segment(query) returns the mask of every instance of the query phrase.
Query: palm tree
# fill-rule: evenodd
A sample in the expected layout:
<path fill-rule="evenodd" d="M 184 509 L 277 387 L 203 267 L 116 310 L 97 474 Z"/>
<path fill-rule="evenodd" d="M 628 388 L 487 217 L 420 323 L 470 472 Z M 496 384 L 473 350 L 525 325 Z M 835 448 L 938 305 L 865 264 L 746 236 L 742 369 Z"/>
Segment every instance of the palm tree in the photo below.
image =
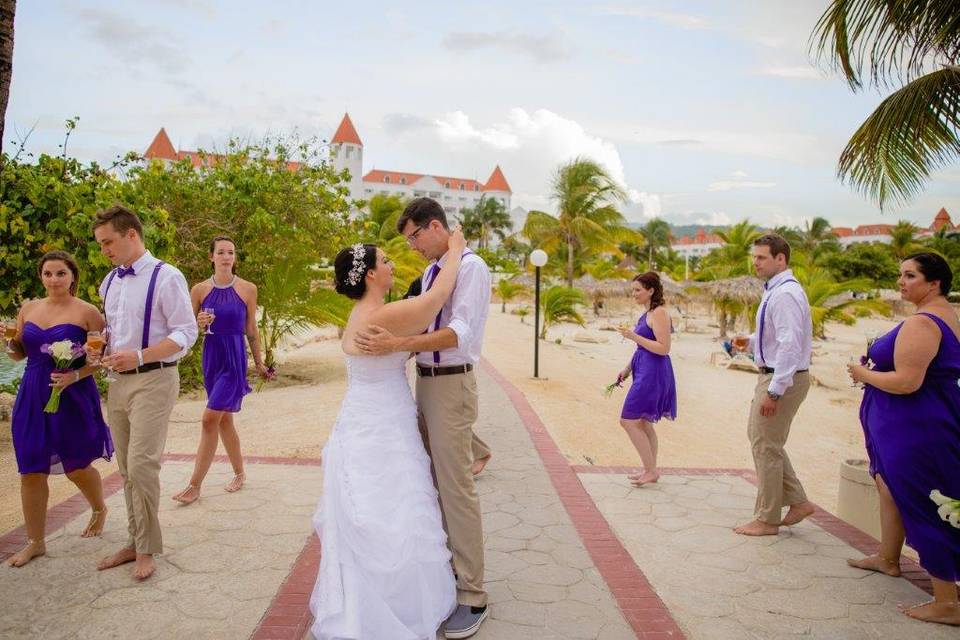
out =
<path fill-rule="evenodd" d="M 960 257 L 960 233 L 953 231 L 948 231 L 946 227 L 942 227 L 928 238 L 925 243 L 928 249 L 936 252 L 949 259 L 952 258 Z"/>
<path fill-rule="evenodd" d="M 396 224 L 406 205 L 406 200 L 398 194 L 391 195 L 377 194 L 370 199 L 367 206 L 368 212 L 359 220 L 363 227 L 363 239 L 376 243 L 388 241 L 398 235 Z"/>
<path fill-rule="evenodd" d="M 639 232 L 646 242 L 647 246 L 648 262 L 648 269 L 655 270 L 654 256 L 662 249 L 669 249 L 672 238 L 672 231 L 669 224 L 664 220 L 657 218 L 653 218 L 642 227 Z"/>
<path fill-rule="evenodd" d="M 762 234 L 750 220 L 746 219 L 726 230 L 719 230 L 715 233 L 724 241 L 724 245 L 711 251 L 702 261 L 703 268 L 698 275 L 698 279 L 711 280 L 752 274 L 752 243 Z"/>
<path fill-rule="evenodd" d="M 506 304 L 518 295 L 526 291 L 526 287 L 519 283 L 507 278 L 500 279 L 495 288 L 495 292 L 501 300 L 502 306 L 502 313 L 506 313 Z"/>
<path fill-rule="evenodd" d="M 427 263 L 421 255 L 411 248 L 403 235 L 396 234 L 390 239 L 379 246 L 392 261 L 394 269 L 393 274 L 393 285 L 388 295 L 388 299 L 393 299 L 394 295 L 398 290 L 401 294 L 407 290 L 412 282 L 422 275 Z"/>
<path fill-rule="evenodd" d="M 579 157 L 557 168 L 553 180 L 551 197 L 558 203 L 558 215 L 554 216 L 541 211 L 529 211 L 522 233 L 535 245 L 554 255 L 564 252 L 566 263 L 566 277 L 568 288 L 573 284 L 576 253 L 605 251 L 616 251 L 619 242 L 633 239 L 637 234 L 625 226 L 626 221 L 614 205 L 625 200 L 625 192 L 597 162 Z"/>
<path fill-rule="evenodd" d="M 461 223 L 465 237 L 469 240 L 478 240 L 478 249 L 484 249 L 488 248 L 491 235 L 496 235 L 502 242 L 506 237 L 506 232 L 513 229 L 513 223 L 508 212 L 503 204 L 499 200 L 482 196 L 479 202 L 471 209 L 466 208 L 462 210 Z"/>
<path fill-rule="evenodd" d="M 795 276 L 805 291 L 810 304 L 814 336 L 821 338 L 825 337 L 825 323 L 829 320 L 850 324 L 855 323 L 855 317 L 850 315 L 850 311 L 863 310 L 887 316 L 893 314 L 890 306 L 880 300 L 852 298 L 844 300 L 837 300 L 838 296 L 851 292 L 867 292 L 877 287 L 870 279 L 858 279 L 836 282 L 827 270 L 817 267 L 807 268 L 799 267 L 794 270 Z"/>
<path fill-rule="evenodd" d="M 0 0 L 0 150 L 1 152 L 4 138 L 4 124 L 6 109 L 8 104 L 12 75 L 13 52 L 14 42 L 14 23 L 16 8 L 16 0 Z"/>
<path fill-rule="evenodd" d="M 853 91 L 862 90 L 864 82 L 876 89 L 901 86 L 882 102 L 853 135 L 840 157 L 838 171 L 840 178 L 878 203 L 882 208 L 891 201 L 903 203 L 919 193 L 932 171 L 950 165 L 960 153 L 960 5 L 954 0 L 916 0 L 909 2 L 892 2 L 888 0 L 833 0 L 817 23 L 811 38 L 811 47 L 830 68 L 840 72 Z"/>
<path fill-rule="evenodd" d="M 582 291 L 578 289 L 559 286 L 555 286 L 546 290 L 542 296 L 541 305 L 543 309 L 543 324 L 540 335 L 540 339 L 545 339 L 548 327 L 559 322 L 569 321 L 584 327 L 585 322 L 576 306 L 586 304 L 586 300 Z"/>
<path fill-rule="evenodd" d="M 912 222 L 905 220 L 899 220 L 895 226 L 890 230 L 891 240 L 890 246 L 895 257 L 900 261 L 910 254 L 922 249 L 921 245 L 915 242 L 915 237 L 919 230 Z"/>

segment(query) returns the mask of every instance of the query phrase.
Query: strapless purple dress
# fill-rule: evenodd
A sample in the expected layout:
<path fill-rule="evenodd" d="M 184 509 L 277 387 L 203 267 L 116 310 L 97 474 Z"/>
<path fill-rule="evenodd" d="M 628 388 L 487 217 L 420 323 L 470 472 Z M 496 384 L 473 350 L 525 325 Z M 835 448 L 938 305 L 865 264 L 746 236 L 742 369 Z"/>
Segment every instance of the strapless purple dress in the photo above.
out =
<path fill-rule="evenodd" d="M 247 317 L 246 305 L 232 284 L 222 287 L 215 284 L 200 306 L 214 309 L 215 319 L 211 326 L 212 333 L 204 336 L 202 363 L 204 382 L 208 398 L 207 409 L 239 413 L 244 395 L 252 392 L 247 380 L 247 358 L 244 340 Z"/>
<path fill-rule="evenodd" d="M 675 380 L 670 357 L 655 354 L 638 345 L 631 361 L 631 385 L 624 402 L 620 418 L 633 420 L 640 419 L 650 422 L 656 422 L 663 418 L 674 420 L 677 414 L 677 402 Z M 646 322 L 647 312 L 640 317 L 635 328 L 635 334 L 651 340 L 656 339 L 653 330 Z"/>
<path fill-rule="evenodd" d="M 22 341 L 28 358 L 13 409 L 11 427 L 13 444 L 20 473 L 61 474 L 85 468 L 98 457 L 108 460 L 113 456 L 114 448 L 110 432 L 103 418 L 100 398 L 93 376 L 88 376 L 65 388 L 61 395 L 59 410 L 55 413 L 45 413 L 44 408 L 51 395 L 50 376 L 54 368 L 53 358 L 41 352 L 42 345 L 67 339 L 80 343 L 86 342 L 87 331 L 82 327 L 71 324 L 58 324 L 45 329 L 27 320 L 23 328 Z M 80 368 L 84 361 L 82 357 L 73 367 Z"/>
<path fill-rule="evenodd" d="M 934 488 L 953 498 L 960 499 L 960 342 L 951 328 L 938 316 L 924 313 L 938 324 L 942 335 L 939 350 L 929 366 L 921 387 L 911 394 L 892 394 L 867 385 L 864 393 L 860 413 L 872 475 L 879 473 L 887 485 L 902 517 L 907 542 L 919 555 L 921 564 L 931 576 L 947 581 L 960 581 L 960 531 L 939 517 L 936 504 L 928 498 Z M 887 372 L 894 370 L 894 345 L 902 323 L 875 341 L 868 351 L 874 370 Z"/>

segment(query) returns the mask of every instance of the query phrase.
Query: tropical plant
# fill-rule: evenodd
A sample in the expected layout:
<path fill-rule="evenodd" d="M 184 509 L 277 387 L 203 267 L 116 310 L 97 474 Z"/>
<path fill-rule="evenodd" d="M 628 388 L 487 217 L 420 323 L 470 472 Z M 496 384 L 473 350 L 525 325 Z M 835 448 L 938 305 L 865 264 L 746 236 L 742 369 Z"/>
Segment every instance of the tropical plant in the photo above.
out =
<path fill-rule="evenodd" d="M 752 274 L 752 242 L 762 234 L 748 218 L 725 230 L 719 230 L 715 232 L 724 242 L 722 246 L 713 250 L 703 258 L 697 280 L 712 280 Z"/>
<path fill-rule="evenodd" d="M 367 204 L 367 211 L 357 221 L 360 226 L 363 241 L 377 243 L 388 241 L 399 234 L 396 228 L 397 222 L 407 203 L 403 197 L 397 194 L 390 195 L 378 194 L 372 197 Z"/>
<path fill-rule="evenodd" d="M 2 145 L 4 138 L 4 123 L 11 85 L 14 41 L 14 28 L 16 5 L 16 0 L 0 0 L 0 152 L 2 152 Z M 0 157 L 0 165 L 4 162 L 6 158 Z"/>
<path fill-rule="evenodd" d="M 405 238 L 401 235 L 397 235 L 379 246 L 393 262 L 393 285 L 388 294 L 388 300 L 392 300 L 397 292 L 405 292 L 414 281 L 422 276 L 427 264 L 426 260 L 417 252 L 411 248 Z"/>
<path fill-rule="evenodd" d="M 553 286 L 546 290 L 542 296 L 541 303 L 543 318 L 543 323 L 540 334 L 540 339 L 545 339 L 548 327 L 561 322 L 572 322 L 584 327 L 585 322 L 578 309 L 578 305 L 586 305 L 585 295 L 578 289 L 560 286 Z"/>
<path fill-rule="evenodd" d="M 526 291 L 526 287 L 519 283 L 507 278 L 503 278 L 498 281 L 495 290 L 496 295 L 500 298 L 502 305 L 502 313 L 506 313 L 506 304 L 517 296 Z"/>
<path fill-rule="evenodd" d="M 870 279 L 848 280 L 837 282 L 826 269 L 817 267 L 807 268 L 794 268 L 794 274 L 806 293 L 810 305 L 814 336 L 821 338 L 825 337 L 825 322 L 836 321 L 846 324 L 855 324 L 856 312 L 863 310 L 887 316 L 891 315 L 892 311 L 889 305 L 877 299 L 850 298 L 840 299 L 844 294 L 868 292 L 876 287 Z"/>
<path fill-rule="evenodd" d="M 898 86 L 858 128 L 841 154 L 838 170 L 841 179 L 877 202 L 882 208 L 890 202 L 905 202 L 920 192 L 932 171 L 954 163 L 960 153 L 960 7 L 956 0 L 918 0 L 895 2 L 887 0 L 833 0 L 817 23 L 811 38 L 811 46 L 832 70 L 839 71 L 853 91 L 863 89 L 864 83 L 879 90 Z"/>
<path fill-rule="evenodd" d="M 899 267 L 888 245 L 877 243 L 855 243 L 840 252 L 829 255 L 821 265 L 829 271 L 837 281 L 866 279 L 872 282 L 875 287 L 892 287 L 899 274 Z"/>
<path fill-rule="evenodd" d="M 479 202 L 472 208 L 464 208 L 460 219 L 465 237 L 469 240 L 477 240 L 479 249 L 485 249 L 489 248 L 491 237 L 495 236 L 502 241 L 506 238 L 507 232 L 513 229 L 513 223 L 506 208 L 498 199 L 482 196 Z"/>
<path fill-rule="evenodd" d="M 916 234 L 921 230 L 911 222 L 904 220 L 899 220 L 890 231 L 891 240 L 890 247 L 895 258 L 900 262 L 908 255 L 922 249 L 921 245 L 915 241 Z"/>
<path fill-rule="evenodd" d="M 541 211 L 529 211 L 522 233 L 534 244 L 553 256 L 562 253 L 566 262 L 565 273 L 568 287 L 572 287 L 577 255 L 602 251 L 616 251 L 619 242 L 633 240 L 637 234 L 626 226 L 626 221 L 615 206 L 625 199 L 625 192 L 597 162 L 583 158 L 577 158 L 557 168 L 552 183 L 552 199 L 557 202 L 558 212 L 557 217 Z"/>
<path fill-rule="evenodd" d="M 670 249 L 670 245 L 672 238 L 672 231 L 670 225 L 664 220 L 657 218 L 653 218 L 644 225 L 638 232 L 643 238 L 646 243 L 648 267 L 652 271 L 657 269 L 655 258 L 660 251 L 666 251 Z"/>

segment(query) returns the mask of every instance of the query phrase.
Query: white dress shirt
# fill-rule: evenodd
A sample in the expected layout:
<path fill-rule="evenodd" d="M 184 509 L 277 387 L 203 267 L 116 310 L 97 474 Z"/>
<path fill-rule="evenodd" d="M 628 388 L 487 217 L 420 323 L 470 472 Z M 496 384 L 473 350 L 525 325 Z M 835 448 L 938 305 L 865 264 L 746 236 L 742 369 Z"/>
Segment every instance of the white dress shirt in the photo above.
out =
<path fill-rule="evenodd" d="M 795 279 L 791 269 L 787 269 L 769 280 L 765 285 L 765 290 L 757 312 L 756 325 L 757 330 L 750 338 L 750 349 L 754 354 L 757 365 L 775 369 L 773 376 L 767 390 L 781 396 L 793 383 L 793 377 L 796 371 L 809 369 L 811 361 L 812 341 L 812 321 L 809 303 L 803 288 Z M 761 325 L 760 315 L 767 302 L 763 322 L 763 336 L 758 336 Z M 762 359 L 758 347 L 757 339 L 762 340 Z"/>
<path fill-rule="evenodd" d="M 441 310 L 439 328 L 449 327 L 456 333 L 458 340 L 457 347 L 440 351 L 440 366 L 453 366 L 467 364 L 477 365 L 480 358 L 485 325 L 489 311 L 492 281 L 489 270 L 483 259 L 473 253 L 464 251 L 453 293 Z M 434 366 L 433 352 L 420 352 L 417 357 L 417 363 L 426 366 Z M 424 293 L 432 283 L 429 278 L 434 262 L 424 271 L 423 282 Z M 436 325 L 434 320 L 427 331 L 432 332 Z M 439 263 L 442 269 L 445 260 L 442 258 Z"/>
<path fill-rule="evenodd" d="M 113 352 L 140 349 L 142 345 L 143 326 L 147 293 L 153 271 L 159 260 L 147 252 L 132 264 L 135 273 L 122 278 L 114 277 L 107 294 L 106 289 L 110 274 L 104 279 L 99 288 L 110 332 L 109 342 Z M 198 327 L 194 315 L 186 280 L 180 270 L 166 262 L 159 270 L 154 293 L 150 322 L 148 346 L 156 345 L 167 337 L 180 346 L 181 350 L 165 360 L 172 361 L 184 357 L 197 339 Z"/>

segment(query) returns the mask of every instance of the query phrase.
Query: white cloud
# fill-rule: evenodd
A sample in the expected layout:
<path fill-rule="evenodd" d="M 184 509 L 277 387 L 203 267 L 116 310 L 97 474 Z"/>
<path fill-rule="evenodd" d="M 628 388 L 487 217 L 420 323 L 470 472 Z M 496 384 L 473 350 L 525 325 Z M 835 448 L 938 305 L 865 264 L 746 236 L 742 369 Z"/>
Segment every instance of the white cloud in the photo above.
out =
<path fill-rule="evenodd" d="M 744 178 L 748 177 L 748 173 L 742 170 L 736 170 L 731 173 L 731 175 L 735 178 Z"/>
<path fill-rule="evenodd" d="M 173 32 L 150 24 L 141 24 L 128 16 L 108 10 L 92 8 L 71 8 L 72 12 L 87 29 L 96 41 L 113 52 L 119 58 L 130 64 L 145 63 L 154 65 L 170 73 L 176 73 L 185 70 L 190 61 L 182 42 Z"/>
<path fill-rule="evenodd" d="M 721 191 L 728 191 L 746 189 L 759 189 L 772 188 L 776 186 L 776 182 L 744 181 L 746 180 L 720 180 L 709 183 L 707 190 L 712 192 Z"/>
<path fill-rule="evenodd" d="M 779 77 L 791 79 L 816 80 L 825 80 L 826 76 L 820 71 L 813 66 L 805 65 L 782 65 L 768 64 L 761 67 L 758 72 L 759 75 Z"/>
<path fill-rule="evenodd" d="M 538 62 L 552 62 L 568 58 L 572 55 L 574 48 L 571 42 L 560 34 L 552 34 L 540 36 L 525 34 L 501 32 L 455 32 L 447 35 L 443 40 L 443 46 L 452 51 L 474 51 L 484 49 L 495 49 L 527 56 Z"/>
<path fill-rule="evenodd" d="M 824 139 L 815 135 L 789 131 L 765 130 L 708 130 L 647 127 L 637 127 L 631 123 L 610 123 L 612 135 L 623 135 L 622 139 L 645 144 L 663 144 L 667 141 L 693 143 L 698 151 L 706 153 L 720 153 L 790 161 L 796 163 L 821 165 L 825 162 L 832 164 L 843 146 L 841 141 Z M 624 135 L 619 132 L 629 132 Z"/>
<path fill-rule="evenodd" d="M 690 13 L 621 5 L 609 5 L 596 8 L 595 13 L 604 15 L 654 20 L 670 26 L 686 30 L 699 29 L 705 29 L 710 27 L 709 22 L 702 16 Z"/>
<path fill-rule="evenodd" d="M 731 217 L 726 212 L 720 211 L 718 212 L 712 212 L 708 214 L 701 214 L 696 220 L 697 224 L 714 226 L 727 225 L 732 223 Z"/>

